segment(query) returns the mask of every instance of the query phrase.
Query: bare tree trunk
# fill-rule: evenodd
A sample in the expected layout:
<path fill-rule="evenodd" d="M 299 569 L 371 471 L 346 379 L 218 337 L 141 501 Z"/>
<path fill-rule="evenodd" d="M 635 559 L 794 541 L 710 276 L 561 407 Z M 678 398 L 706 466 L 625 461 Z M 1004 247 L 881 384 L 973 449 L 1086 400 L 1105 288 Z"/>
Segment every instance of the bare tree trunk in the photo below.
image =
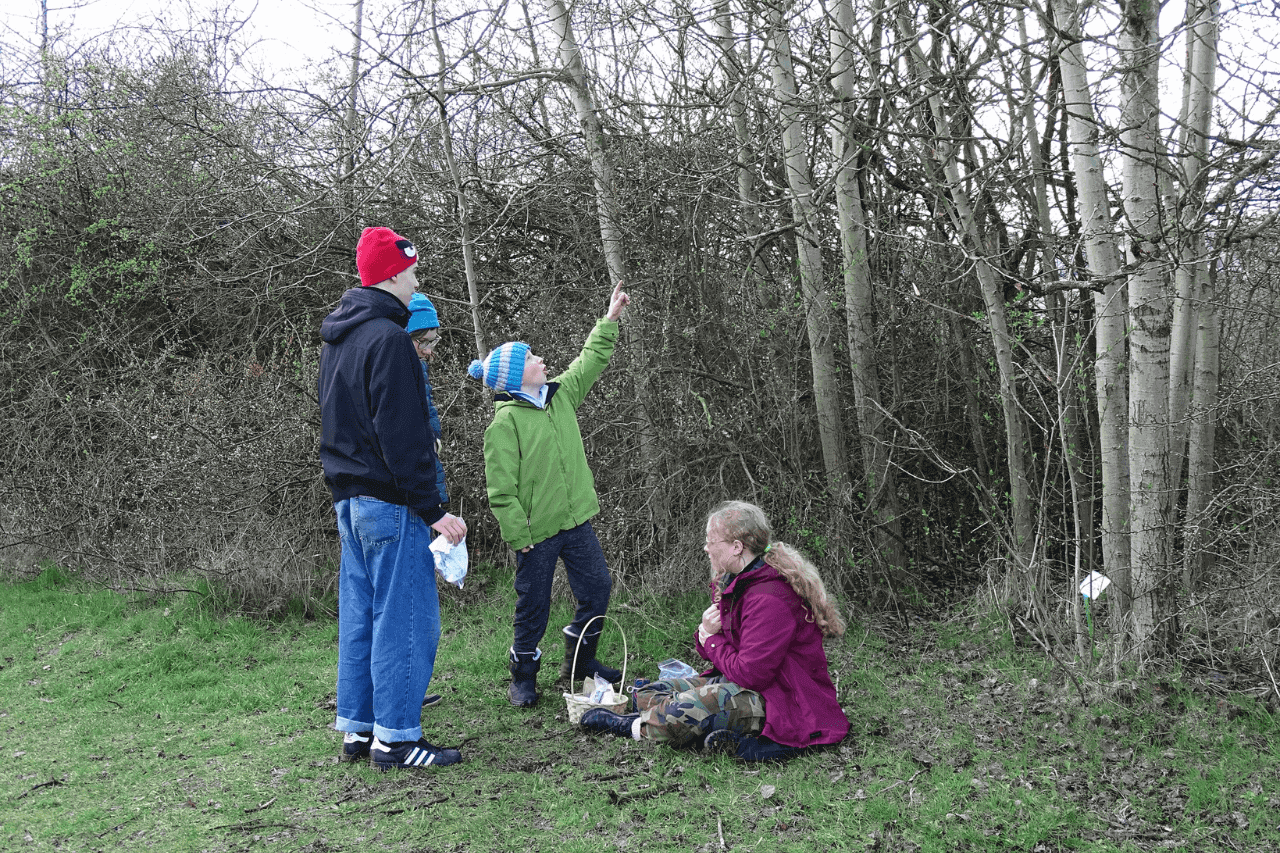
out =
<path fill-rule="evenodd" d="M 1215 454 L 1215 439 L 1219 374 L 1219 344 L 1221 324 L 1208 275 L 1197 292 L 1199 300 L 1199 316 L 1191 424 L 1188 455 L 1188 492 L 1185 513 L 1183 571 L 1184 588 L 1190 592 L 1199 583 L 1208 567 L 1209 556 L 1204 547 L 1206 528 L 1204 514 L 1210 504 Z"/>
<path fill-rule="evenodd" d="M 840 228 L 851 379 L 859 428 L 864 474 L 867 485 L 866 501 L 879 557 L 890 572 L 906 567 L 906 558 L 903 543 L 895 469 L 892 465 L 881 404 L 878 374 L 878 354 L 875 344 L 875 309 L 867 244 L 867 230 L 860 183 L 858 156 L 861 149 L 851 112 L 856 101 L 853 34 L 855 19 L 852 0 L 834 0 L 834 20 L 830 21 L 834 82 L 839 105 L 833 118 L 832 143 L 836 166 L 836 194 Z M 882 14 L 879 2 L 873 14 Z M 870 50 L 879 51 L 878 43 Z"/>
<path fill-rule="evenodd" d="M 1178 257 L 1175 279 L 1174 319 L 1171 339 L 1170 380 L 1171 467 L 1176 484 L 1181 471 L 1187 432 L 1186 416 L 1190 402 L 1199 312 L 1195 299 L 1206 274 L 1204 265 L 1203 208 L 1208 139 L 1217 63 L 1218 0 L 1194 0 L 1187 4 L 1187 67 L 1185 71 L 1177 169 L 1180 211 L 1177 247 Z"/>
<path fill-rule="evenodd" d="M 436 49 L 439 68 L 435 98 L 439 107 L 441 140 L 455 195 L 466 279 L 477 354 L 477 358 L 483 358 L 490 352 L 480 311 L 480 297 L 478 277 L 475 264 L 474 237 L 472 226 L 472 211 L 464 178 L 455 156 L 445 85 L 448 62 L 439 33 L 437 6 L 433 1 L 431 8 L 431 31 Z"/>
<path fill-rule="evenodd" d="M 1058 417 L 1058 431 L 1063 453 L 1063 463 L 1070 494 L 1070 503 L 1075 540 L 1069 565 L 1073 566 L 1076 587 L 1091 568 L 1093 513 L 1089 495 L 1088 473 L 1083 455 L 1083 422 L 1075 384 L 1076 364 L 1072 356 L 1068 300 L 1062 291 L 1053 291 L 1046 299 L 1054 343 L 1055 377 Z M 1046 175 L 1048 170 L 1042 156 L 1041 141 L 1031 95 L 1034 90 L 1031 67 L 1031 52 L 1024 9 L 1016 11 L 1021 42 L 1024 48 L 1021 76 L 1023 93 L 1022 116 L 1026 150 L 1030 158 L 1039 230 L 1042 237 L 1041 274 L 1046 281 L 1056 281 L 1059 274 L 1059 258 L 1049 204 Z M 1039 571 L 1036 578 L 1039 595 L 1047 594 L 1048 575 Z M 1078 611 L 1073 624 L 1081 625 Z"/>
<path fill-rule="evenodd" d="M 817 210 L 813 200 L 813 187 L 801 109 L 794 72 L 790 40 L 782 3 L 768 9 L 772 48 L 772 67 L 774 88 L 779 105 L 787 181 L 793 213 L 800 285 L 805 304 L 806 324 L 810 346 L 813 388 L 827 483 L 830 493 L 844 500 L 848 482 L 848 469 L 839 401 L 839 387 L 834 349 L 835 322 L 824 278 Z"/>
<path fill-rule="evenodd" d="M 943 171 L 949 204 L 947 209 L 959 238 L 973 250 L 975 270 L 986 310 L 999 378 L 1001 401 L 1005 424 L 1009 492 L 1012 514 L 1012 541 L 1008 545 L 1018 576 L 1028 571 L 1035 544 L 1032 499 L 1026 454 L 1026 433 L 1017 396 L 1015 372 L 1002 284 L 988 259 L 993 253 L 978 223 L 960 170 L 958 146 L 938 92 L 933 89 L 926 98 L 934 127 L 931 143 L 934 158 Z M 905 52 L 916 79 L 923 82 L 941 78 L 929 66 L 913 24 L 900 6 L 899 25 L 905 44 Z"/>
<path fill-rule="evenodd" d="M 353 42 L 350 58 L 349 82 L 346 100 L 346 110 L 344 119 L 345 141 L 341 170 L 338 179 L 342 203 L 341 220 L 350 220 L 354 231 L 355 201 L 354 185 L 356 162 L 356 153 L 359 143 L 357 106 L 362 42 L 363 0 L 354 0 L 354 13 Z"/>
<path fill-rule="evenodd" d="M 1129 1 L 1122 4 L 1121 46 L 1123 95 L 1121 152 L 1123 179 L 1124 224 L 1129 235 L 1127 262 L 1134 268 L 1129 277 L 1130 356 L 1129 443 L 1131 485 L 1131 550 L 1134 644 L 1140 665 L 1149 653 L 1164 653 L 1176 634 L 1170 543 L 1173 509 L 1169 419 L 1170 345 L 1171 327 L 1167 248 L 1162 231 L 1158 163 L 1159 142 L 1158 69 L 1160 54 L 1156 4 Z"/>
<path fill-rule="evenodd" d="M 1079 9 L 1076 0 L 1053 0 L 1052 8 L 1057 28 L 1065 35 L 1057 53 L 1063 81 L 1072 166 L 1079 195 L 1082 233 L 1091 277 L 1104 283 L 1100 291 L 1094 291 L 1095 319 L 1095 380 L 1099 427 L 1099 451 L 1102 479 L 1102 566 L 1113 583 L 1110 599 L 1115 623 L 1124 630 L 1131 608 L 1129 521 L 1129 471 L 1127 433 L 1128 388 L 1124 367 L 1127 358 L 1125 333 L 1126 295 L 1116 238 L 1113 229 L 1099 145 L 1100 134 L 1087 77 L 1081 43 Z"/>
<path fill-rule="evenodd" d="M 625 281 L 627 277 L 623 241 L 612 169 L 605 146 L 605 135 L 598 115 L 569 14 L 561 0 L 546 0 L 550 21 L 559 39 L 559 55 L 567 77 L 567 84 L 591 163 L 604 256 L 612 282 Z M 654 424 L 648 406 L 654 396 L 650 388 L 649 358 L 643 336 L 630 336 L 629 347 L 635 365 L 634 378 L 637 388 L 636 406 L 640 424 L 637 435 L 641 465 L 644 471 L 649 498 L 650 528 L 653 537 L 663 539 L 670 529 L 670 506 L 661 476 L 661 453 Z"/>
<path fill-rule="evenodd" d="M 1198 0 L 1187 5 L 1188 60 L 1184 87 L 1179 168 L 1182 213 L 1179 232 L 1180 262 L 1177 269 L 1177 300 L 1175 304 L 1174 349 L 1171 358 L 1170 413 L 1174 475 L 1180 474 L 1183 449 L 1191 432 L 1187 464 L 1187 500 L 1184 520 L 1182 588 L 1190 594 L 1203 566 L 1201 515 L 1208 505 L 1214 442 L 1214 410 L 1217 402 L 1218 330 L 1219 320 L 1212 296 L 1204 233 L 1203 207 L 1206 191 L 1206 163 L 1218 52 L 1218 0 Z M 1193 416 L 1189 431 L 1187 413 Z M 1193 320 L 1198 329 L 1192 335 Z"/>
<path fill-rule="evenodd" d="M 728 0 L 717 0 L 713 37 L 722 51 L 720 65 L 724 72 L 729 91 L 729 111 L 737 146 L 735 172 L 740 210 L 747 226 L 753 234 L 758 234 L 762 229 L 759 211 L 759 201 L 755 183 L 755 176 L 749 164 L 752 158 L 752 144 L 747 120 L 745 94 L 743 90 L 743 76 L 740 57 L 736 46 Z"/>
<path fill-rule="evenodd" d="M 47 62 L 49 43 L 49 17 L 48 0 L 40 0 L 40 53 L 42 65 Z"/>
<path fill-rule="evenodd" d="M 588 152 L 596 192 L 598 218 L 605 259 L 612 282 L 622 281 L 627 278 L 622 234 L 619 222 L 612 167 L 605 150 L 605 136 L 596 108 L 568 11 L 560 0 L 546 0 L 550 21 L 559 40 L 559 55 L 567 77 L 567 87 L 579 121 L 580 129 Z"/>

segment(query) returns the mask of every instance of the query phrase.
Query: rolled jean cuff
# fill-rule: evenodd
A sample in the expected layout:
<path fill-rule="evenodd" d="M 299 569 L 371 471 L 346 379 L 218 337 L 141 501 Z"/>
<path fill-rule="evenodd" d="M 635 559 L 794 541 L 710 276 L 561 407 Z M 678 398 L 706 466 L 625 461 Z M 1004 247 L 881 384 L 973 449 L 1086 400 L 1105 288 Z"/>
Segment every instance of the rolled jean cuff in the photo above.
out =
<path fill-rule="evenodd" d="M 336 719 L 334 728 L 340 732 L 363 733 L 372 731 L 375 727 L 373 722 L 361 722 L 338 716 Z"/>
<path fill-rule="evenodd" d="M 391 729 L 375 724 L 372 729 L 375 737 L 384 743 L 391 743 L 407 741 L 418 741 L 422 736 L 422 729 L 420 725 L 415 727 L 403 729 Z"/>

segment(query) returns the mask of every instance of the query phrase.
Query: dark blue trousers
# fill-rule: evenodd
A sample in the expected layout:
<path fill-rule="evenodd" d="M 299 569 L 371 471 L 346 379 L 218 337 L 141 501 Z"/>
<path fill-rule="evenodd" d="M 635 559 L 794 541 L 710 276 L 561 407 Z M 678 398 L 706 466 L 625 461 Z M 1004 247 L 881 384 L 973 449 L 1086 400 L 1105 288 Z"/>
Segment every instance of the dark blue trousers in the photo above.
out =
<path fill-rule="evenodd" d="M 516 554 L 516 573 L 514 586 L 518 596 L 515 612 L 513 650 L 518 653 L 533 653 L 544 634 L 548 625 L 552 582 L 557 561 L 564 561 L 569 586 L 577 602 L 574 620 L 564 631 L 578 637 L 589 620 L 606 612 L 611 592 L 612 582 L 602 549 L 589 521 L 578 526 L 561 532 L 537 544 L 528 552 Z M 602 626 L 598 623 L 593 626 L 592 634 L 598 633 Z"/>

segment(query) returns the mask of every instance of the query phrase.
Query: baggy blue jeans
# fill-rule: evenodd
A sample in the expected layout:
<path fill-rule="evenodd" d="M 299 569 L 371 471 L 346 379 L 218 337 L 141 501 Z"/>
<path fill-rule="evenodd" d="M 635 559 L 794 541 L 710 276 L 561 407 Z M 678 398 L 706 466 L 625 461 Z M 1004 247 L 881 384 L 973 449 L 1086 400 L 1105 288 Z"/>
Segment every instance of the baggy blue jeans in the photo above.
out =
<path fill-rule="evenodd" d="M 528 553 L 516 553 L 516 573 L 514 586 L 518 596 L 515 612 L 513 650 L 518 653 L 534 653 L 546 630 L 549 619 L 552 582 L 557 561 L 563 559 L 570 588 L 578 604 L 573 621 L 564 631 L 577 638 L 590 619 L 606 612 L 611 592 L 612 582 L 602 549 L 589 521 L 537 543 Z M 593 627 L 592 634 L 598 633 L 601 627 L 598 622 Z"/>
<path fill-rule="evenodd" d="M 421 737 L 421 704 L 432 675 L 441 629 L 433 556 L 429 549 L 432 530 L 410 508 L 362 496 L 343 500 L 335 505 L 341 542 L 339 593 L 339 654 L 335 729 L 345 732 L 372 732 L 383 742 L 415 741 Z"/>

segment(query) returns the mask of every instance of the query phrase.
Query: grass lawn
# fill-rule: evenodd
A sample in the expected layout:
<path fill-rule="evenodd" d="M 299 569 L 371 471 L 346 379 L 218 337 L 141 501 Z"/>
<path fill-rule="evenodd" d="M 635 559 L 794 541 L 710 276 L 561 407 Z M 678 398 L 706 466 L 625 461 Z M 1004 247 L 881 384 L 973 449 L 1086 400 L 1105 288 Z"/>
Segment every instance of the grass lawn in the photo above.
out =
<path fill-rule="evenodd" d="M 513 594 L 505 571 L 476 566 L 464 592 L 441 588 L 445 629 L 432 688 L 445 700 L 422 715 L 428 739 L 464 750 L 459 767 L 388 773 L 338 763 L 340 736 L 332 730 L 337 627 L 333 619 L 266 622 L 220 616 L 199 595 L 129 596 L 86 588 L 52 570 L 27 583 L 0 584 L 0 729 L 4 734 L 0 783 L 0 850 L 300 850 L 493 851 L 950 850 L 989 851 L 1280 850 L 1280 729 L 1263 705 L 1242 695 L 1202 688 L 1188 675 L 1110 689 L 1085 683 L 1088 707 L 1055 663 L 972 614 L 908 628 L 859 623 L 829 649 L 840 697 L 854 728 L 843 745 L 784 765 L 750 766 L 642 743 L 588 736 L 569 725 L 555 676 L 561 649 L 554 629 L 568 620 L 569 608 L 559 602 L 544 648 L 543 702 L 531 711 L 514 710 L 504 699 Z M 678 601 L 616 601 L 613 610 L 630 643 L 629 677 L 652 677 L 665 656 L 696 661 L 688 642 L 705 602 L 697 595 Z M 622 645 L 608 629 L 601 657 L 617 662 Z"/>

